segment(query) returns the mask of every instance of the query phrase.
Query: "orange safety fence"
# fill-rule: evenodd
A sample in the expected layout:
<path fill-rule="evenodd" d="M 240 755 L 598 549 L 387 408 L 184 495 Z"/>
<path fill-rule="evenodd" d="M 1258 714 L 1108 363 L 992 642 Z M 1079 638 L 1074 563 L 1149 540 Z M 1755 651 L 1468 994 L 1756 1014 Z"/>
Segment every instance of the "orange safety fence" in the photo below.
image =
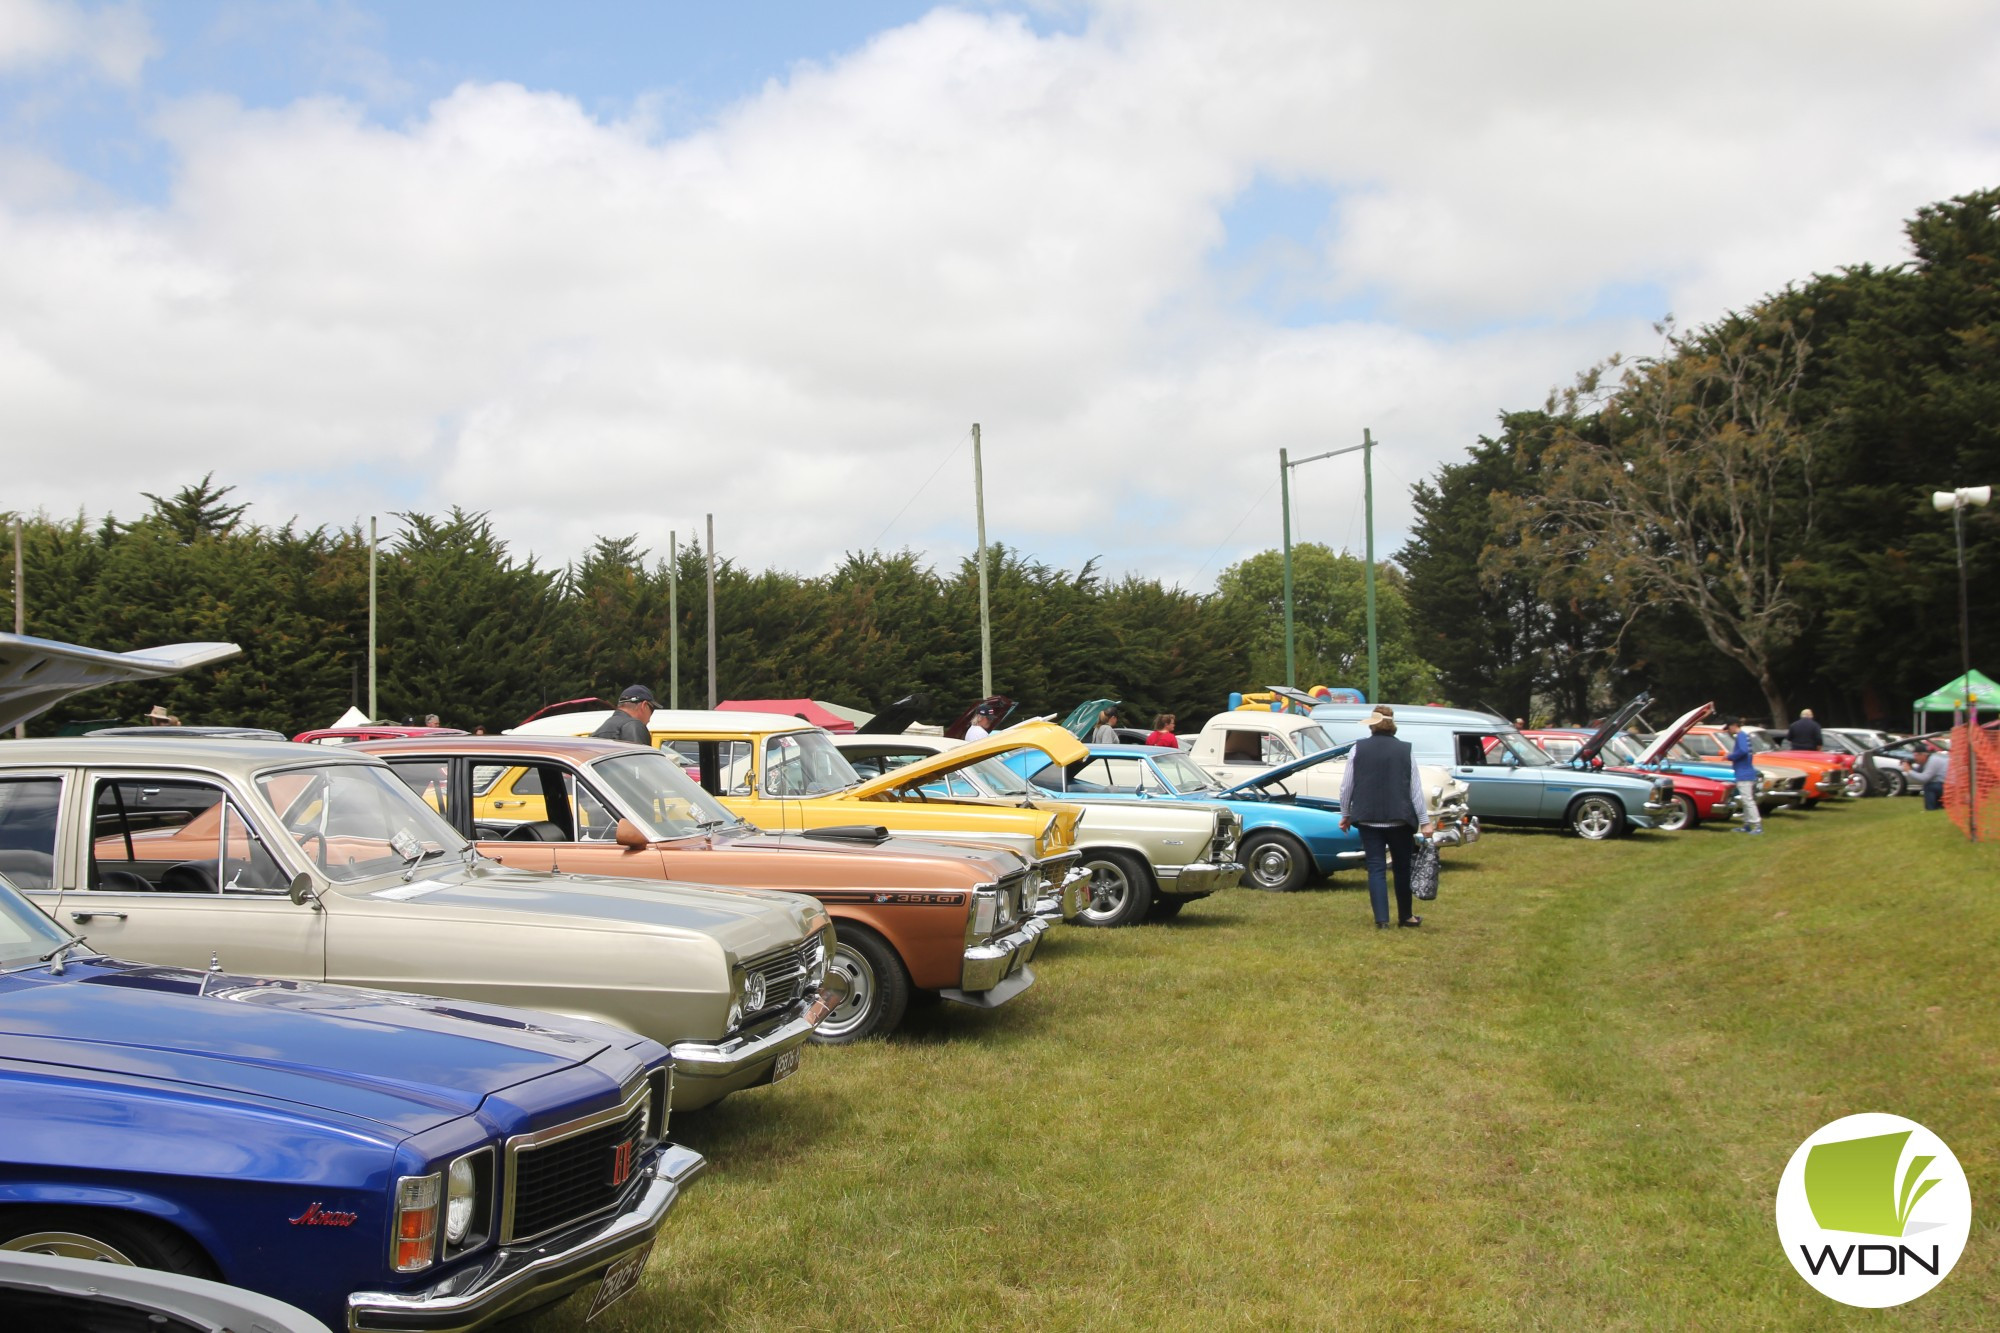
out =
<path fill-rule="evenodd" d="M 1945 808 L 1958 827 L 1976 840 L 2000 842 L 2000 731 L 1961 723 L 1953 728 L 1951 753 L 1944 791 Z M 1977 790 L 1975 794 L 1971 780 L 1976 756 Z"/>

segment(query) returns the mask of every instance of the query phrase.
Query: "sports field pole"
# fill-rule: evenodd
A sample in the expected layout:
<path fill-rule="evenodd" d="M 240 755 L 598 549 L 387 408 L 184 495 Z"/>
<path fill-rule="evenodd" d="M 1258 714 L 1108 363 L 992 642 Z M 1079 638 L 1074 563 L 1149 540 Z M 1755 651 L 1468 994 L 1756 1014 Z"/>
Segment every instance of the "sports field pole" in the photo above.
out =
<path fill-rule="evenodd" d="M 972 423 L 972 435 L 978 551 L 977 552 L 981 634 L 981 699 L 993 696 L 991 654 L 991 633 L 986 534 L 983 498 L 983 471 L 981 449 L 981 429 L 979 423 Z"/>
<path fill-rule="evenodd" d="M 677 710 L 679 705 L 678 691 L 679 683 L 678 643 L 677 580 L 677 531 L 670 531 L 669 584 L 670 606 L 669 634 L 670 638 L 670 708 Z"/>
<path fill-rule="evenodd" d="M 1377 628 L 1377 575 L 1374 543 L 1372 469 L 1372 433 L 1364 427 L 1363 456 L 1366 565 L 1365 579 L 1366 601 L 1366 644 L 1368 663 L 1368 702 L 1373 705 L 1381 702 L 1379 675 Z"/>
<path fill-rule="evenodd" d="M 718 699 L 716 672 L 715 544 L 713 516 L 710 512 L 706 517 L 707 551 L 707 691 L 708 707 L 711 711 L 716 708 Z"/>
<path fill-rule="evenodd" d="M 1289 501 L 1289 472 L 1288 449 L 1280 448 L 1280 456 L 1282 531 L 1283 605 L 1286 675 L 1287 688 L 1296 688 L 1293 588 L 1293 574 Z"/>
<path fill-rule="evenodd" d="M 369 556 L 368 673 L 368 715 L 371 722 L 379 720 L 377 704 L 377 571 L 378 519 L 371 515 L 370 523 Z"/>

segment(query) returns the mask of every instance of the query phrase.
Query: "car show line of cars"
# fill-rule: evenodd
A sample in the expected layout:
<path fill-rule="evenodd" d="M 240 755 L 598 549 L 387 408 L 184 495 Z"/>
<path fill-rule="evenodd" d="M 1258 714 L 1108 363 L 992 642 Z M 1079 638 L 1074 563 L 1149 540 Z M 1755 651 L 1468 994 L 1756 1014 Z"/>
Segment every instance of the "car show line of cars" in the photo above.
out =
<path fill-rule="evenodd" d="M 833 736 L 797 717 L 752 711 L 654 712 L 650 748 L 590 738 L 603 712 L 557 711 L 498 737 L 437 728 L 325 728 L 300 743 L 177 731 L 13 742 L 0 748 L 0 1253 L 147 1267 L 235 1285 L 345 1329 L 472 1329 L 594 1285 L 592 1314 L 635 1286 L 657 1234 L 704 1159 L 670 1137 L 671 1117 L 795 1075 L 808 1042 L 836 1045 L 893 1031 L 916 993 L 987 1009 L 1029 994 L 1040 940 L 1061 925 L 1128 927 L 1239 885 L 1284 892 L 1359 864 L 1359 834 L 1341 828 L 1337 775 L 1366 706 L 1273 695 L 1215 716 L 1188 748 L 1089 744 L 1049 721 L 1027 721 L 969 743 L 922 731 Z M 1665 757 L 1695 731 L 1701 709 L 1637 752 L 1623 730 L 1639 710 L 1630 705 L 1593 732 L 1522 733 L 1485 713 L 1399 706 L 1442 844 L 1474 842 L 1486 823 L 1554 823 L 1590 840 L 1729 817 L 1733 792 Z M 0 727 L 99 684 L 156 677 L 233 656 L 232 645 L 181 645 L 125 655 L 0 634 Z M 1852 757 L 1805 769 L 1801 800 L 1849 795 Z"/>

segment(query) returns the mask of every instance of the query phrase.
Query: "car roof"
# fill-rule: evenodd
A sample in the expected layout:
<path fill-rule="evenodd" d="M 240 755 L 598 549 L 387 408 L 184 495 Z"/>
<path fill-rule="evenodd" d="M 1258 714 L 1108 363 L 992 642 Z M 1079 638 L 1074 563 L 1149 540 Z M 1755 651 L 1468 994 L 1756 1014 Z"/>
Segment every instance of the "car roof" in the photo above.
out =
<path fill-rule="evenodd" d="M 366 753 L 349 753 L 352 747 L 322 747 L 291 742 L 248 739 L 188 737 L 161 738 L 83 737 L 12 740 L 0 749 L 7 769 L 85 764 L 126 767 L 197 766 L 213 770 L 247 774 L 281 764 L 373 763 Z"/>
<path fill-rule="evenodd" d="M 753 733 L 820 729 L 813 724 L 791 715 L 753 712 L 656 709 L 646 724 L 652 732 L 729 735 Z M 578 728 L 587 724 L 593 728 L 610 715 L 611 710 L 564 713 L 535 719 L 507 731 L 508 736 L 575 735 Z"/>
<path fill-rule="evenodd" d="M 606 755 L 649 752 L 632 744 L 604 738 L 525 735 L 500 735 L 438 734 L 429 736 L 388 738 L 360 741 L 346 748 L 385 756 L 446 753 L 473 756 L 486 752 L 500 752 L 510 756 L 564 758 L 579 762 L 587 762 Z"/>
<path fill-rule="evenodd" d="M 1426 723 L 1437 725 L 1475 725 L 1489 728 L 1496 726 L 1514 730 L 1511 721 L 1487 712 L 1431 705 L 1414 705 L 1392 704 L 1394 719 L 1399 726 L 1407 722 Z M 1340 721 L 1362 721 L 1374 711 L 1375 705 L 1332 703 L 1316 706 L 1311 714 L 1314 719 Z"/>

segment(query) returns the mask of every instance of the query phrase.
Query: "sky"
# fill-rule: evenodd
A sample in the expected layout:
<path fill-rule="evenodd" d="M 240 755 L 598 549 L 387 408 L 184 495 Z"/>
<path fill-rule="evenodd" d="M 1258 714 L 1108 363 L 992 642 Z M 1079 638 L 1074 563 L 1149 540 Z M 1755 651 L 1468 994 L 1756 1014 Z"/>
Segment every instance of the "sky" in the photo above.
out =
<path fill-rule="evenodd" d="M 560 565 L 602 536 L 689 542 L 713 513 L 719 553 L 749 567 L 823 573 L 852 551 L 913 548 L 947 569 L 975 548 L 971 424 L 980 422 L 988 537 L 1064 569 L 1086 562 L 1205 592 L 1226 565 L 1279 543 L 1278 450 L 1301 457 L 1374 439 L 1377 552 L 1391 555 L 1408 535 L 1410 486 L 1608 355 L 1656 352 L 1664 317 L 1693 327 L 1819 271 L 1908 258 L 1901 225 L 1921 205 L 2000 184 L 2000 8 L 1985 0 L 1692 0 L 1661 7 L 1541 0 L 1383 5 L 1321 0 L 968 3 L 344 3 L 339 0 L 0 1 L 0 508 L 127 518 L 211 471 L 261 523 L 345 526 L 404 512 L 484 511 L 520 555 Z M 1293 470 L 1293 537 L 1362 550 L 1362 468 L 1355 454 Z"/>

